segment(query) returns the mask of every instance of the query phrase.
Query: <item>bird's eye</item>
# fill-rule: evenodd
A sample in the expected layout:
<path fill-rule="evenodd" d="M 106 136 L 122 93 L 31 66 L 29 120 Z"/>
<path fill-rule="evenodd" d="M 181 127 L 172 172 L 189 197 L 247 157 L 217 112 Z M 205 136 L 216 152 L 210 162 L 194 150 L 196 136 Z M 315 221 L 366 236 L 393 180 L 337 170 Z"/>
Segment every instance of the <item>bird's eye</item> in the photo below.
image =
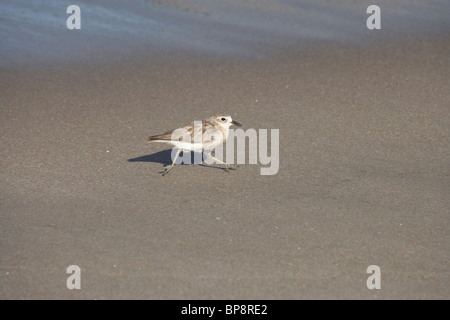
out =
<path fill-rule="evenodd" d="M 226 121 L 226 118 L 224 117 L 223 116 L 220 120 L 224 122 Z"/>

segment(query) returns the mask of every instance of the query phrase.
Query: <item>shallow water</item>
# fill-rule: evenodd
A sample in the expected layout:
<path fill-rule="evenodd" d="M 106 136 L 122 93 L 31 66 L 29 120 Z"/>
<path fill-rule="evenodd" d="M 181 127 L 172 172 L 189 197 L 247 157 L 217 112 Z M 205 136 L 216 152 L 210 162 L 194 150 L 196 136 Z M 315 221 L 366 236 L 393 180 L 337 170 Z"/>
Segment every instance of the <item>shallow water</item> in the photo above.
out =
<path fill-rule="evenodd" d="M 312 43 L 323 42 L 335 42 L 354 45 L 363 45 L 399 38 L 407 38 L 450 33 L 450 24 L 448 17 L 450 3 L 443 1 L 376 1 L 381 9 L 381 30 L 368 30 L 366 26 L 367 8 L 374 1 L 365 1 L 261 0 L 255 1 L 211 0 L 97 1 L 77 1 L 81 11 L 81 30 L 68 30 L 66 26 L 67 15 L 66 10 L 74 1 L 53 0 L 44 2 L 15 0 L 0 2 L 1 19 L 0 24 L 0 67 L 13 66 L 17 67 L 53 65 L 59 63 L 102 63 L 121 62 L 139 58 L 150 59 L 156 56 L 195 54 L 232 57 L 259 58 L 282 51 L 286 47 L 302 48 Z"/>

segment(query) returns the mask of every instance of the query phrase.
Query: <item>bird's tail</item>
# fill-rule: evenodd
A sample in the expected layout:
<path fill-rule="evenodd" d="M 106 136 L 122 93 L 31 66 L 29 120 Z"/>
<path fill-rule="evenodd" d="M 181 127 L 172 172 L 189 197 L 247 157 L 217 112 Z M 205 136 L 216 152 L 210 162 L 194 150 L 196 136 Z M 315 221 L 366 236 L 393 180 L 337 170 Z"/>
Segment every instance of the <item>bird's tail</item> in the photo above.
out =
<path fill-rule="evenodd" d="M 168 140 L 167 137 L 167 135 L 163 134 L 161 135 L 156 135 L 148 137 L 148 141 L 151 142 L 158 142 Z"/>

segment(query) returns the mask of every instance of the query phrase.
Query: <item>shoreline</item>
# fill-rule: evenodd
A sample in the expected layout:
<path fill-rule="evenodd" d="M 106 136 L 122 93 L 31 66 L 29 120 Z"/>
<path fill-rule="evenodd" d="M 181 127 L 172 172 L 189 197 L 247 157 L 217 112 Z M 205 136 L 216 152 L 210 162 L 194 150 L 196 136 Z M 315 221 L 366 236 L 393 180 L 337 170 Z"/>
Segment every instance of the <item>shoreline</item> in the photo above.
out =
<path fill-rule="evenodd" d="M 306 0 L 296 3 L 285 1 L 254 3 L 240 3 L 232 0 L 212 1 L 194 0 L 178 1 L 145 1 L 124 7 L 119 0 L 101 1 L 96 4 L 80 1 L 82 21 L 81 30 L 67 30 L 65 23 L 68 16 L 65 11 L 70 1 L 49 0 L 45 6 L 7 1 L 0 4 L 0 9 L 6 14 L 0 33 L 2 48 L 0 66 L 4 68 L 48 67 L 52 65 L 69 66 L 114 64 L 123 64 L 135 60 L 146 60 L 166 58 L 200 57 L 224 59 L 266 59 L 285 51 L 310 50 L 323 44 L 349 46 L 375 46 L 407 40 L 446 37 L 450 24 L 444 13 L 447 8 L 441 1 L 430 0 L 425 3 L 413 3 L 405 0 L 394 4 L 387 0 L 377 3 L 382 9 L 382 28 L 378 30 L 368 30 L 364 21 L 369 17 L 365 10 L 371 1 L 357 2 L 346 0 L 336 3 Z"/>

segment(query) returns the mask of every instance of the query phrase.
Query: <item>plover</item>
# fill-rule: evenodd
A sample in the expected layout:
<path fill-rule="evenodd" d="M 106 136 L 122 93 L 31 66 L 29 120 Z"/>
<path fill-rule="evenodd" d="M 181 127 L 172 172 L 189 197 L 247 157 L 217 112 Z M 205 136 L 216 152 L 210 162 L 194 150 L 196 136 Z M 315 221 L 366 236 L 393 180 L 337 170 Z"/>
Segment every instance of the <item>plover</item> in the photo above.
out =
<path fill-rule="evenodd" d="M 167 143 L 178 149 L 174 157 L 171 165 L 166 167 L 162 174 L 163 176 L 169 172 L 173 167 L 181 151 L 206 151 L 205 153 L 209 157 L 217 162 L 225 165 L 225 170 L 229 173 L 229 165 L 226 163 L 212 156 L 211 151 L 219 145 L 225 142 L 228 136 L 230 126 L 234 125 L 238 126 L 242 126 L 241 124 L 235 121 L 228 115 L 219 115 L 200 121 L 195 121 L 190 124 L 164 133 L 159 135 L 150 136 L 148 140 L 151 142 L 156 142 Z"/>

